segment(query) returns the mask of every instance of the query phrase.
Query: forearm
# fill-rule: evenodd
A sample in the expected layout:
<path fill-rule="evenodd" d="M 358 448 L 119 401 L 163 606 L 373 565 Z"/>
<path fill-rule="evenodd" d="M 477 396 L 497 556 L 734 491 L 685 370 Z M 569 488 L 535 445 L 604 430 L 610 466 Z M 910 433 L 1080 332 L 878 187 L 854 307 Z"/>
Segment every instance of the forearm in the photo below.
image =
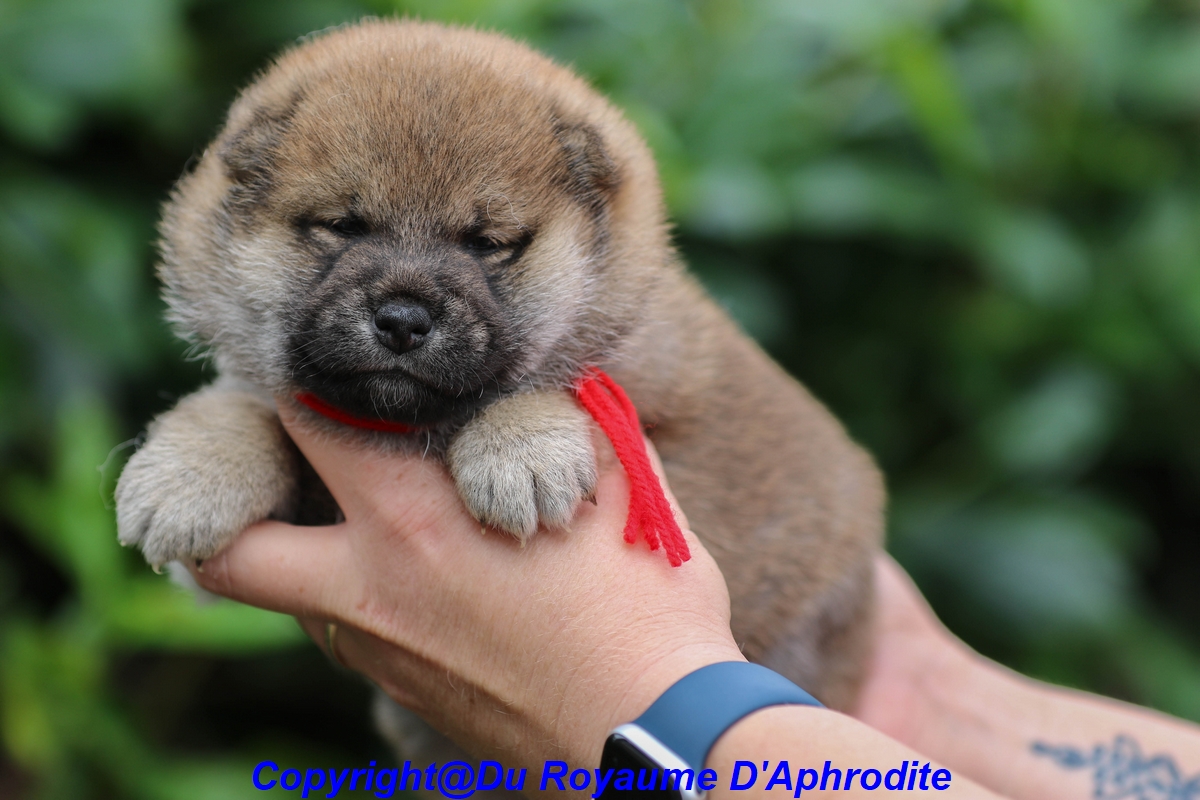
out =
<path fill-rule="evenodd" d="M 1147 761 L 1161 755 L 1174 765 L 1178 788 L 1200 771 L 1200 731 L 1195 726 L 1137 707 L 1096 696 L 1054 687 L 1018 675 L 972 653 L 960 653 L 926 676 L 916 693 L 922 700 L 901 740 L 999 793 L 1021 800 L 1065 800 L 1107 796 L 1115 785 L 1134 785 L 1150 776 Z M 1176 781 L 1161 765 L 1153 774 L 1159 780 Z"/>
<path fill-rule="evenodd" d="M 1028 680 L 974 653 L 941 625 L 907 575 L 885 555 L 877 561 L 878 625 L 879 632 L 855 713 L 857 719 L 996 792 L 1016 800 L 1161 796 L 1157 793 L 1133 792 L 1152 774 L 1164 797 L 1184 797 L 1183 785 L 1200 770 L 1200 728 L 1141 708 Z M 1164 756 L 1150 771 L 1149 759 Z"/>

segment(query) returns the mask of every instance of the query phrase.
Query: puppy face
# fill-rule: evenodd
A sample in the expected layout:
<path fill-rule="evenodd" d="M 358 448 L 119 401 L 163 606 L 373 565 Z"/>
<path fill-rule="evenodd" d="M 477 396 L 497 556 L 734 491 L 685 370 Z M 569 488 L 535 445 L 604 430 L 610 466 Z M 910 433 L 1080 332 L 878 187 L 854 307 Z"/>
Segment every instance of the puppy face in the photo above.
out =
<path fill-rule="evenodd" d="M 615 290 L 610 266 L 633 230 L 616 234 L 624 172 L 604 134 L 625 124 L 578 80 L 512 42 L 483 34 L 408 23 L 374 23 L 331 34 L 290 53 L 245 92 L 231 111 L 227 127 L 193 174 L 183 179 L 165 212 L 162 272 L 176 319 L 188 334 L 215 348 L 223 368 L 241 372 L 279 392 L 309 391 L 355 414 L 421 424 L 460 420 L 480 405 L 526 381 L 561 379 L 582 360 L 595 357 L 638 305 L 634 287 L 599 311 L 593 298 Z M 661 225 L 653 216 L 634 227 Z"/>

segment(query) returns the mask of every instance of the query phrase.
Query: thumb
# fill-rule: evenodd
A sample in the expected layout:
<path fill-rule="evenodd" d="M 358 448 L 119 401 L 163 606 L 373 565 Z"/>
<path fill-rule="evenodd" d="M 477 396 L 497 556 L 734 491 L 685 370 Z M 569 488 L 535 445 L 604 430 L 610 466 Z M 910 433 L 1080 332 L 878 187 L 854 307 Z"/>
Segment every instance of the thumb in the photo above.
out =
<path fill-rule="evenodd" d="M 345 604 L 337 602 L 348 594 L 348 587 L 342 584 L 354 573 L 348 568 L 350 560 L 348 541 L 342 525 L 319 527 L 303 527 L 267 520 L 252 526 L 240 534 L 231 545 L 193 570 L 193 576 L 201 587 L 211 592 L 254 606 L 291 615 L 336 619 L 336 610 Z"/>

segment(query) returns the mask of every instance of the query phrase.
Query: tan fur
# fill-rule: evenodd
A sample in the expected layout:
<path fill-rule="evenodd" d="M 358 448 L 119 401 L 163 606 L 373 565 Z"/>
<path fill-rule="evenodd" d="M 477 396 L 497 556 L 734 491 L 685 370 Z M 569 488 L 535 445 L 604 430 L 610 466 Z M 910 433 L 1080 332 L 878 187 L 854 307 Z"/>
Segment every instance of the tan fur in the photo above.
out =
<path fill-rule="evenodd" d="M 215 552 L 241 530 L 269 516 L 285 516 L 297 503 L 299 456 L 280 424 L 273 402 L 252 391 L 241 390 L 231 380 L 223 380 L 183 399 L 172 411 L 159 417 L 149 428 L 147 441 L 122 472 L 117 493 L 118 528 L 125 544 L 130 531 L 143 531 L 142 548 L 148 562 L 159 566 L 186 553 L 202 558 Z"/>
<path fill-rule="evenodd" d="M 868 640 L 872 555 L 881 544 L 883 494 L 879 473 L 824 407 L 768 359 L 685 274 L 670 244 L 655 168 L 645 144 L 618 112 L 574 75 L 511 40 L 492 34 L 409 22 L 369 22 L 321 36 L 287 53 L 236 100 L 223 131 L 164 209 L 162 274 L 174 320 L 184 334 L 211 349 L 223 379 L 162 416 L 120 480 L 118 506 L 122 542 L 140 544 L 151 562 L 210 556 L 248 523 L 269 513 L 296 517 L 297 469 L 268 404 L 325 379 L 317 364 L 346 364 L 367 371 L 395 362 L 421 379 L 388 377 L 355 387 L 381 416 L 428 417 L 423 434 L 374 438 L 383 445 L 446 458 L 467 506 L 477 516 L 524 538 L 541 524 L 562 525 L 596 480 L 587 418 L 564 391 L 588 363 L 599 365 L 624 385 L 650 429 L 677 498 L 730 583 L 734 634 L 748 656 L 788 675 L 830 705 L 845 708 L 854 696 Z M 390 296 L 416 296 L 437 313 L 438 326 L 423 349 L 395 357 L 379 353 L 371 338 L 372 305 Z M 508 248 L 489 255 L 471 238 L 479 230 Z M 337 331 L 313 344 L 311 331 Z M 438 403 L 464 404 L 438 416 Z"/>

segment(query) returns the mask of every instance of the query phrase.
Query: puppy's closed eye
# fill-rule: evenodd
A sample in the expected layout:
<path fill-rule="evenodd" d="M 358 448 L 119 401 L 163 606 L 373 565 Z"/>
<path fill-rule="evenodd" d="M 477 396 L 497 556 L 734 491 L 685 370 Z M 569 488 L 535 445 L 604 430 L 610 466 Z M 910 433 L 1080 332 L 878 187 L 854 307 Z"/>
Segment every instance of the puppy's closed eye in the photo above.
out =
<path fill-rule="evenodd" d="M 532 240 L 532 231 L 523 231 L 511 238 L 499 234 L 472 232 L 465 235 L 461 240 L 461 246 L 466 252 L 487 264 L 502 265 L 514 261 L 522 255 Z"/>
<path fill-rule="evenodd" d="M 306 215 L 295 221 L 294 225 L 296 234 L 299 240 L 319 252 L 333 255 L 343 251 L 357 240 L 372 232 L 372 228 L 366 220 L 354 214 L 332 216 L 320 215 Z"/>
<path fill-rule="evenodd" d="M 370 231 L 370 226 L 363 218 L 353 215 L 348 215 L 317 224 L 333 233 L 346 238 L 350 238 L 364 235 Z"/>
<path fill-rule="evenodd" d="M 463 242 L 463 246 L 467 251 L 476 256 L 485 257 L 497 254 L 506 248 L 505 244 L 485 235 L 472 235 Z"/>
<path fill-rule="evenodd" d="M 365 235 L 371 231 L 371 227 L 365 219 L 353 213 L 343 215 L 333 216 L 308 216 L 301 219 L 298 223 L 298 227 L 305 232 L 318 235 L 331 235 L 344 239 L 349 239 Z"/>

